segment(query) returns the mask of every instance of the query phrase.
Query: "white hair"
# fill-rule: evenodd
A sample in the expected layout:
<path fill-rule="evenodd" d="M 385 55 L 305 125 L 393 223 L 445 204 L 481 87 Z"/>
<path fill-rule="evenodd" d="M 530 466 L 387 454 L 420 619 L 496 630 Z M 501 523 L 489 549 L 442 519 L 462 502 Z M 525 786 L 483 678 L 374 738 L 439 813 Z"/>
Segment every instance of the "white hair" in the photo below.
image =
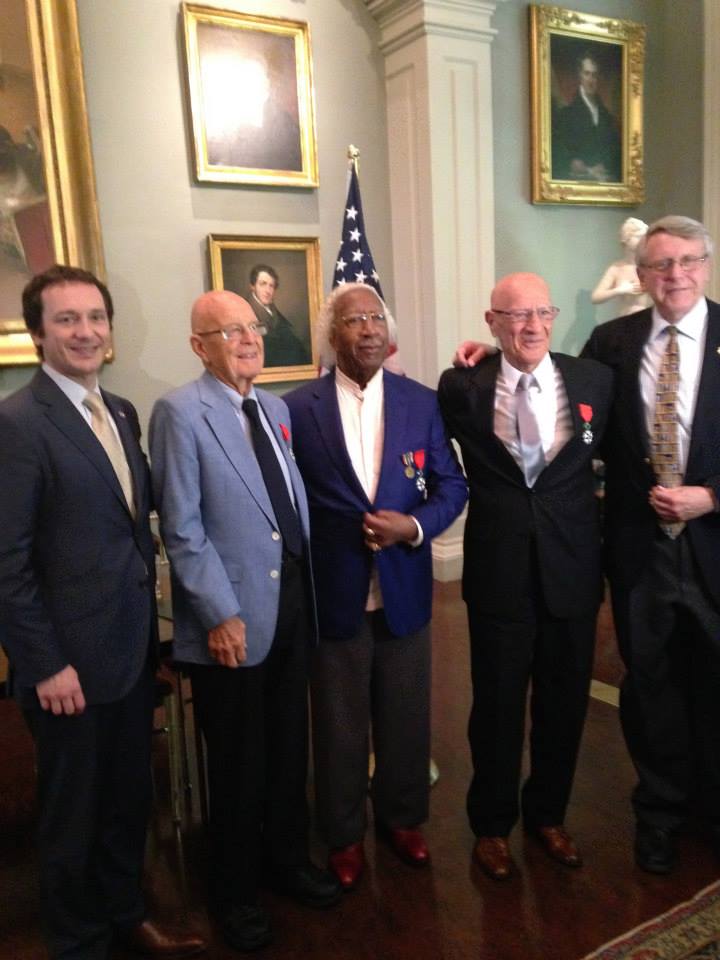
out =
<path fill-rule="evenodd" d="M 395 320 L 383 299 L 374 287 L 368 284 L 356 283 L 344 283 L 333 289 L 324 302 L 318 314 L 316 325 L 316 341 L 320 364 L 328 369 L 335 365 L 336 359 L 335 351 L 330 343 L 330 335 L 333 328 L 339 319 L 336 315 L 336 307 L 338 303 L 347 294 L 354 291 L 369 291 L 376 297 L 379 302 L 387 324 L 389 345 L 397 345 L 397 328 Z"/>

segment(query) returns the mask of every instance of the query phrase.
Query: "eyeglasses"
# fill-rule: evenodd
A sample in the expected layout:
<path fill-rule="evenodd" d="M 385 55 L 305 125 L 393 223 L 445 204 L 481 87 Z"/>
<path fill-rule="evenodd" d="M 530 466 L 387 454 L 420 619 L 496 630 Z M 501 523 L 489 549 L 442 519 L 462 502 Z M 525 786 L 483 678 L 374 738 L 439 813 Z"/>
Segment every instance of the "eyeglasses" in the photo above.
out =
<path fill-rule="evenodd" d="M 370 323 L 379 326 L 386 324 L 386 316 L 381 313 L 372 312 L 368 313 L 354 314 L 341 317 L 341 322 L 347 327 L 351 329 L 357 329 L 366 323 Z"/>
<path fill-rule="evenodd" d="M 639 265 L 658 274 L 662 274 L 667 272 L 676 264 L 686 273 L 695 271 L 708 259 L 708 255 L 698 256 L 687 255 L 680 258 L 667 258 Z"/>
<path fill-rule="evenodd" d="M 265 324 L 259 322 L 246 324 L 232 324 L 225 327 L 212 330 L 199 332 L 198 336 L 206 336 L 220 334 L 224 340 L 231 342 L 239 340 L 248 332 L 252 335 L 266 336 L 268 329 Z"/>
<path fill-rule="evenodd" d="M 559 308 L 553 306 L 522 309 L 508 310 L 491 309 L 491 312 L 508 319 L 511 323 L 528 323 L 534 313 L 541 322 L 550 322 L 560 313 Z"/>

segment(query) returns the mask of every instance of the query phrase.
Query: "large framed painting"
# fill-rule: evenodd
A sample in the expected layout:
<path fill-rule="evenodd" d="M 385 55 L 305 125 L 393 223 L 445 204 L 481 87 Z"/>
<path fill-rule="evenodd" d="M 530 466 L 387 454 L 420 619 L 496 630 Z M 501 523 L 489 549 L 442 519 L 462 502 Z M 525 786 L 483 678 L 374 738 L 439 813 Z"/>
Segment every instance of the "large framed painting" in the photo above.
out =
<path fill-rule="evenodd" d="M 189 96 L 196 178 L 201 181 L 317 187 L 318 179 L 309 27 L 306 22 L 239 13 L 191 3 L 182 4 Z"/>
<path fill-rule="evenodd" d="M 586 14 L 554 6 L 530 5 L 532 200 L 536 203 L 583 204 L 629 206 L 642 203 L 645 197 L 643 139 L 643 82 L 645 39 L 645 26 L 631 21 Z"/>
<path fill-rule="evenodd" d="M 263 371 L 257 379 L 261 382 L 280 382 L 309 379 L 318 375 L 318 361 L 314 332 L 322 294 L 319 242 L 317 238 L 287 238 L 260 236 L 243 237 L 211 234 L 208 239 L 212 288 L 231 290 L 247 299 L 265 333 L 263 338 L 265 359 Z"/>
<path fill-rule="evenodd" d="M 86 110 L 75 0 L 3 0 L 0 24 L 0 264 L 0 366 L 37 363 L 34 346 L 20 317 L 21 292 L 29 277 L 57 262 L 81 266 L 103 275 L 104 268 Z"/>

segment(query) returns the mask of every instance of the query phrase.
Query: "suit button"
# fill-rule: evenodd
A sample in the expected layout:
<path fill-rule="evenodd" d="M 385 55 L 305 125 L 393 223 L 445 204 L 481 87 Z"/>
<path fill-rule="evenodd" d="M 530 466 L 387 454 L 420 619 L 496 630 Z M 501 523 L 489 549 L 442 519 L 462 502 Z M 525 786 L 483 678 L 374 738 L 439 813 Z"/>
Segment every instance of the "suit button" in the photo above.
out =
<path fill-rule="evenodd" d="M 273 568 L 270 572 L 270 577 L 273 579 L 277 579 L 280 575 L 278 570 Z"/>
<path fill-rule="evenodd" d="M 280 539 L 280 533 L 274 530 L 271 535 L 271 539 L 274 541 L 279 541 Z"/>
<path fill-rule="evenodd" d="M 651 465 L 651 459 L 647 457 L 645 458 L 644 459 L 644 463 L 647 465 Z"/>

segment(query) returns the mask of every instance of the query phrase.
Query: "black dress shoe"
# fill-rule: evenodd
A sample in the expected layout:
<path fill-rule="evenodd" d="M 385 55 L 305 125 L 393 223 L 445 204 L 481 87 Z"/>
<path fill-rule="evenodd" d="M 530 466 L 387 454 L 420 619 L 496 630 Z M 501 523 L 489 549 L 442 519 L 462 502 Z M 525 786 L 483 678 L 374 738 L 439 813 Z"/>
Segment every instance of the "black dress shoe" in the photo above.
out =
<path fill-rule="evenodd" d="M 272 940 L 272 934 L 267 914 L 260 907 L 250 904 L 240 904 L 235 906 L 219 920 L 219 927 L 224 938 L 229 945 L 240 951 L 249 952 L 259 949 L 269 944 Z"/>
<path fill-rule="evenodd" d="M 647 824 L 638 823 L 636 828 L 635 847 L 635 857 L 637 865 L 645 871 L 656 874 L 668 874 L 675 864 L 675 849 L 671 834 L 667 829 Z"/>
<path fill-rule="evenodd" d="M 322 870 L 310 862 L 304 865 L 276 868 L 270 873 L 268 882 L 271 889 L 276 892 L 291 897 L 303 905 L 321 908 L 328 907 L 338 902 L 342 896 L 342 887 L 336 878 L 328 871 Z"/>

